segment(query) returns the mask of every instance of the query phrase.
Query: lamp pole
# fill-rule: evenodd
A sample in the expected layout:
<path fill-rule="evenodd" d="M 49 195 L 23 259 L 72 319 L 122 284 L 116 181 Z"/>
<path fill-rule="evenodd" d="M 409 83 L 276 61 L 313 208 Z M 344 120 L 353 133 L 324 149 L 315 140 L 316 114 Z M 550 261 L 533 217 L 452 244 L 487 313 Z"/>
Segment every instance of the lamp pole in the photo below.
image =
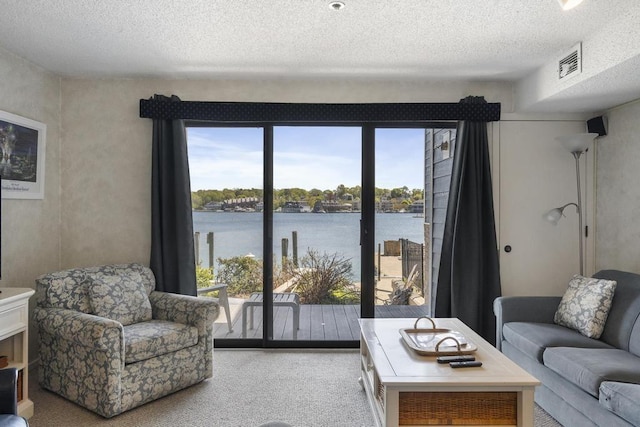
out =
<path fill-rule="evenodd" d="M 580 275 L 584 277 L 584 262 L 583 239 L 583 222 L 582 211 L 580 177 L 580 170 L 579 161 L 582 151 L 574 151 L 572 153 L 575 159 L 576 171 L 577 193 L 577 207 L 579 234 L 579 249 L 580 271 Z"/>
<path fill-rule="evenodd" d="M 579 240 L 579 249 L 580 275 L 584 276 L 585 267 L 584 239 L 583 220 L 581 194 L 581 187 L 580 164 L 579 160 L 582 154 L 587 151 L 590 146 L 598 135 L 597 133 L 582 133 L 563 136 L 557 138 L 574 157 L 575 161 L 577 189 L 577 204 L 569 203 L 559 208 L 552 209 L 545 215 L 545 219 L 555 224 L 561 218 L 563 210 L 569 205 L 575 205 L 578 214 Z"/>

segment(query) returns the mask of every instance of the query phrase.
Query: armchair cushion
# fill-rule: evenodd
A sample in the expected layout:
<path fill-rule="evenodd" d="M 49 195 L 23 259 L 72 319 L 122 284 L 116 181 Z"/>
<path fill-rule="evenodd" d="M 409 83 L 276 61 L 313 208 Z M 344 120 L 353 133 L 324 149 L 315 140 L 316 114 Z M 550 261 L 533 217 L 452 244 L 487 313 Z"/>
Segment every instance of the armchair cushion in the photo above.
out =
<path fill-rule="evenodd" d="M 92 313 L 87 283 L 89 282 L 83 273 L 80 273 L 76 270 L 72 270 L 69 276 L 56 277 L 53 273 L 49 279 L 49 286 L 46 291 L 46 300 L 49 306 L 76 311 L 84 313 Z"/>
<path fill-rule="evenodd" d="M 152 311 L 147 292 L 139 273 L 132 272 L 128 274 L 111 275 L 107 274 L 96 274 L 90 279 L 89 296 L 92 312 L 98 316 L 118 321 L 124 326 L 136 323 L 152 320 Z"/>
<path fill-rule="evenodd" d="M 133 324 L 124 327 L 125 345 L 125 363 L 128 364 L 148 359 L 165 354 L 174 352 L 180 349 L 196 345 L 198 342 L 198 329 L 195 327 L 173 322 L 157 320 L 150 321 Z"/>

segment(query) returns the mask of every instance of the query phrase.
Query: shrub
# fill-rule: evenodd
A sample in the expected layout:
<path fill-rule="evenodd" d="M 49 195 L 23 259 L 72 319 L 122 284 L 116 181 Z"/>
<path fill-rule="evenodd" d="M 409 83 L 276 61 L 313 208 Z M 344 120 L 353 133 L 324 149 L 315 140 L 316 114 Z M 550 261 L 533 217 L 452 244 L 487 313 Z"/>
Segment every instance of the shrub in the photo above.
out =
<path fill-rule="evenodd" d="M 231 296 L 245 297 L 254 292 L 261 292 L 263 285 L 263 264 L 262 260 L 250 257 L 242 256 L 238 256 L 226 259 L 218 258 L 219 267 L 217 277 L 217 281 L 221 283 L 226 283 L 228 292 Z"/>
<path fill-rule="evenodd" d="M 201 288 L 210 286 L 210 281 L 214 279 L 213 271 L 211 269 L 202 267 L 199 264 L 196 268 L 196 274 L 197 288 Z"/>
<path fill-rule="evenodd" d="M 350 304 L 358 302 L 360 298 L 359 292 L 355 287 L 350 279 L 352 270 L 351 259 L 343 258 L 336 253 L 332 254 L 320 254 L 316 251 L 310 250 L 300 261 L 300 268 L 288 270 L 296 282 L 294 291 L 299 294 L 301 303 L 306 304 Z"/>

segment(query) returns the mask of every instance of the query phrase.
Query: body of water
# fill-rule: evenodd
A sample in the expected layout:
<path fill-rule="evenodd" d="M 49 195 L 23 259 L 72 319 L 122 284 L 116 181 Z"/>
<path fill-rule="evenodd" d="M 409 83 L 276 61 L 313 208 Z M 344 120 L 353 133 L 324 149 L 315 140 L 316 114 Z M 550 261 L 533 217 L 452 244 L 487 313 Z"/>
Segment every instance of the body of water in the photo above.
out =
<path fill-rule="evenodd" d="M 321 253 L 337 253 L 352 260 L 354 276 L 360 277 L 360 213 L 335 213 L 325 214 L 303 213 L 273 213 L 273 230 L 274 254 L 278 260 L 281 254 L 282 238 L 289 238 L 289 246 L 288 255 L 292 256 L 292 232 L 297 230 L 298 240 L 298 258 L 303 257 L 309 248 Z M 263 258 L 263 213 L 193 212 L 194 232 L 200 232 L 200 259 L 203 266 L 208 266 L 209 258 L 209 247 L 207 243 L 207 232 L 214 232 L 214 261 L 217 269 L 217 258 L 227 258 L 246 255 L 250 253 L 261 259 Z M 404 238 L 419 243 L 424 243 L 424 219 L 409 213 L 377 213 L 375 217 L 375 243 L 383 245 L 383 241 Z"/>

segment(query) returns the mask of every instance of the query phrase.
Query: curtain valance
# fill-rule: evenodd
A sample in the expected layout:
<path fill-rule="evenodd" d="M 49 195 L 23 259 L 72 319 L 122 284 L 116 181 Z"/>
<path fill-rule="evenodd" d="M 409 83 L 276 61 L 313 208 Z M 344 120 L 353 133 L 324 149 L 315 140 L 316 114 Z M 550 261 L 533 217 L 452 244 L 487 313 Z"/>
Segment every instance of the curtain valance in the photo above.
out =
<path fill-rule="evenodd" d="M 140 99 L 140 118 L 162 119 L 207 120 L 211 121 L 239 123 L 270 122 L 354 122 L 358 123 L 411 122 L 442 120 L 459 120 L 488 122 L 500 120 L 500 103 L 351 103 L 347 104 L 307 103 L 219 102 L 185 101 L 174 102 L 166 99 Z"/>

